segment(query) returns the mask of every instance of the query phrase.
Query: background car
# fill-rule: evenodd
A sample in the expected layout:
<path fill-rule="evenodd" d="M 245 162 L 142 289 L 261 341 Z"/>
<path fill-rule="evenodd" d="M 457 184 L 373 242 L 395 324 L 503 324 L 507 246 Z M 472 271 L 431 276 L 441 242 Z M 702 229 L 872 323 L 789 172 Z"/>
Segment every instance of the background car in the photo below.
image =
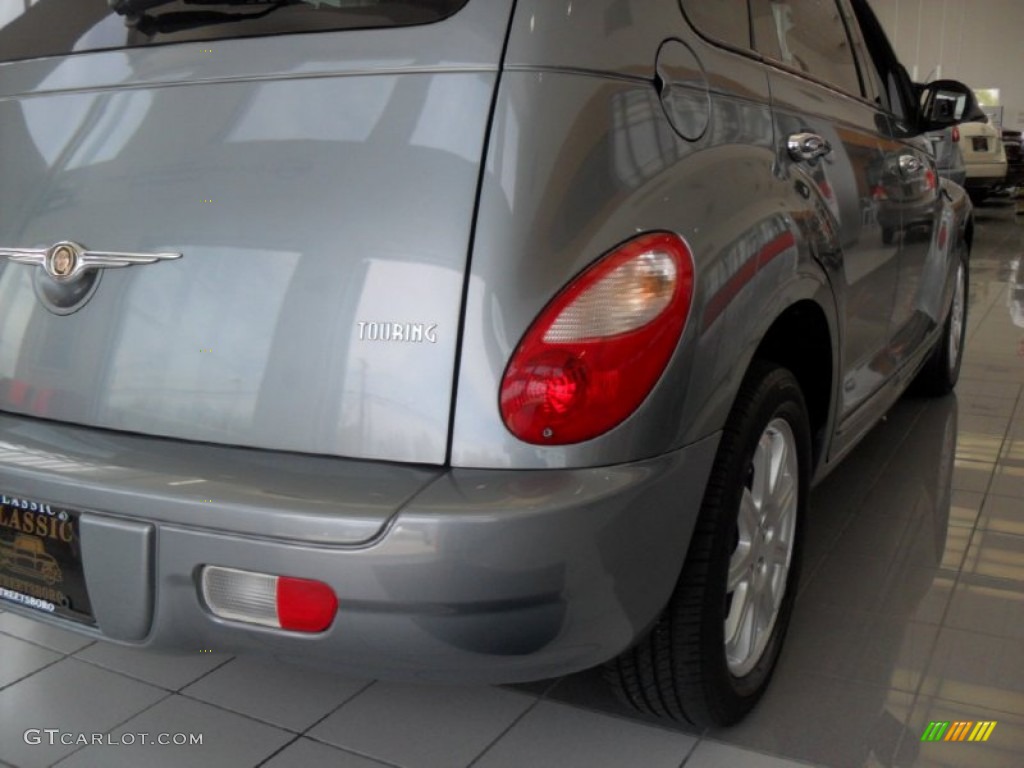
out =
<path fill-rule="evenodd" d="M 1004 185 L 1007 173 L 1007 159 L 1000 132 L 988 122 L 973 121 L 964 123 L 959 126 L 961 140 L 960 144 L 966 169 L 965 187 L 973 202 L 981 202 Z"/>
<path fill-rule="evenodd" d="M 967 173 L 962 152 L 960 147 L 961 137 L 959 126 L 951 126 L 938 131 L 927 132 L 926 136 L 934 156 L 937 170 L 941 177 L 964 187 Z"/>

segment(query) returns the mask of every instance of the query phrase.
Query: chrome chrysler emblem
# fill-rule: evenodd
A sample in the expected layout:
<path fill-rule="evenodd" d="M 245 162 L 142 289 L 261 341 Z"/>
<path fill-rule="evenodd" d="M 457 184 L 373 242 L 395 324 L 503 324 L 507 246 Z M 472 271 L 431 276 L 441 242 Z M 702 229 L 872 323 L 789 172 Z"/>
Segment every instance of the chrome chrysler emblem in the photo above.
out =
<path fill-rule="evenodd" d="M 70 277 L 78 265 L 78 252 L 70 246 L 65 244 L 60 244 L 49 251 L 44 267 L 49 275 L 57 279 L 65 279 Z"/>
<path fill-rule="evenodd" d="M 119 268 L 181 258 L 181 253 L 147 253 L 91 251 L 76 243 L 68 241 L 62 241 L 44 249 L 0 248 L 0 259 L 6 259 L 12 262 L 43 267 L 48 276 L 59 282 L 68 282 L 91 271 L 106 268 Z"/>

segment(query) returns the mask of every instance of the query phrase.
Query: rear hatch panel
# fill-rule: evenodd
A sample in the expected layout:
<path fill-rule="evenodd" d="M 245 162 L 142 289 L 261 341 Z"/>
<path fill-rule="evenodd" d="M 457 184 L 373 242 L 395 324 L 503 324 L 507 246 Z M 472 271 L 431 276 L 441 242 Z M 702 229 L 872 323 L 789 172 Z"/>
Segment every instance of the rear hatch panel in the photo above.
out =
<path fill-rule="evenodd" d="M 50 280 L 41 268 L 0 259 L 0 411 L 111 429 L 214 443 L 436 465 L 445 461 L 461 298 L 482 153 L 510 4 L 474 1 L 443 22 L 416 27 L 216 41 L 10 62 L 0 66 L 0 248 L 43 248 L 67 239 L 97 251 L 181 252 L 182 259 L 102 271 L 94 295 L 72 314 L 55 315 L 37 298 L 38 283 Z"/>

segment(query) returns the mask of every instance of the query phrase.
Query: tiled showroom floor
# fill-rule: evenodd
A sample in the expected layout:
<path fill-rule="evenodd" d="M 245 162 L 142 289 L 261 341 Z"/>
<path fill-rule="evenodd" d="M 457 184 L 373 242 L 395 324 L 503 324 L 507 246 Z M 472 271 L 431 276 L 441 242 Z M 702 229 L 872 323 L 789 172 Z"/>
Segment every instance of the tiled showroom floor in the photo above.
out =
<path fill-rule="evenodd" d="M 737 727 L 700 733 L 634 716 L 614 703 L 594 673 L 515 688 L 445 688 L 356 681 L 262 661 L 199 653 L 185 657 L 154 656 L 86 640 L 0 612 L 0 762 L 15 766 L 191 766 L 462 768 L 603 768 L 738 768 L 795 766 L 1024 766 L 1024 258 L 1024 220 L 1006 203 L 980 207 L 972 273 L 969 345 L 958 395 L 938 401 L 905 399 L 813 496 L 803 581 L 788 642 L 770 690 L 753 715 Z M 74 734 L 202 733 L 203 746 L 69 746 L 25 743 L 24 732 L 32 727 Z M 926 724 L 935 721 L 996 721 L 986 743 L 921 743 Z"/>

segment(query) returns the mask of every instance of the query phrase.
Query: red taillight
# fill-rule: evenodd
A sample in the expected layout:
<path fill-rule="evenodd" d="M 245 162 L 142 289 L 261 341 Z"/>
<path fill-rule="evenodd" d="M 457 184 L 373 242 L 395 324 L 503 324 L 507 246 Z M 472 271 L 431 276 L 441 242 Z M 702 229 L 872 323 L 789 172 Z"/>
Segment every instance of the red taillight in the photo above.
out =
<path fill-rule="evenodd" d="M 959 129 L 957 126 L 953 126 L 951 132 L 952 138 L 952 142 L 957 143 L 960 141 L 961 137 Z"/>
<path fill-rule="evenodd" d="M 583 272 L 549 303 L 526 333 L 509 362 L 501 384 L 500 407 L 506 427 L 523 442 L 546 445 L 562 445 L 592 439 L 624 421 L 647 396 L 663 372 L 684 328 L 693 293 L 693 264 L 691 251 L 680 237 L 666 233 L 652 233 L 633 238 Z"/>

